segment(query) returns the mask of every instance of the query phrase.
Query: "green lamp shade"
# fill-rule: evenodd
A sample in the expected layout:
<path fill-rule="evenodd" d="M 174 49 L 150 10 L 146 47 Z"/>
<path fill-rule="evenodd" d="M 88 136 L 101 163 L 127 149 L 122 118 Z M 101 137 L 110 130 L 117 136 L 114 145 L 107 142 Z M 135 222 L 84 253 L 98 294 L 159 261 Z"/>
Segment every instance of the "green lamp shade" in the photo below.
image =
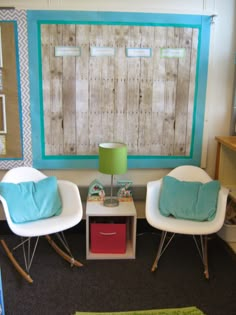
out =
<path fill-rule="evenodd" d="M 103 143 L 99 145 L 99 170 L 101 173 L 110 174 L 110 175 L 115 174 L 122 174 L 126 173 L 127 169 L 127 147 L 125 144 L 121 143 L 117 143 L 113 142 L 115 143 Z"/>

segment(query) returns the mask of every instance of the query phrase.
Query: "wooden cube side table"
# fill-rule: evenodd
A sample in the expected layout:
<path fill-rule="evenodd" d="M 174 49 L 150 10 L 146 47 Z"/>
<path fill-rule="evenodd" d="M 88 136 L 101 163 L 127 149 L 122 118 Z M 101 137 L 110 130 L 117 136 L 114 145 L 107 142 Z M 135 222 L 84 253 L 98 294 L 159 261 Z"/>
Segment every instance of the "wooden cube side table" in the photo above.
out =
<path fill-rule="evenodd" d="M 136 251 L 136 235 L 137 215 L 135 206 L 132 198 L 130 197 L 120 199 L 119 206 L 115 207 L 106 207 L 103 205 L 103 201 L 96 197 L 94 198 L 88 198 L 86 206 L 86 259 L 135 259 Z M 125 232 L 126 230 L 126 250 L 121 253 L 115 253 L 109 252 L 109 249 L 104 252 L 98 253 L 92 252 L 91 247 L 91 224 L 96 224 L 96 222 L 109 225 L 115 222 L 121 222 L 125 223 L 126 227 Z M 119 235 L 113 240 L 115 241 L 119 241 Z M 118 228 L 118 233 L 120 230 Z"/>

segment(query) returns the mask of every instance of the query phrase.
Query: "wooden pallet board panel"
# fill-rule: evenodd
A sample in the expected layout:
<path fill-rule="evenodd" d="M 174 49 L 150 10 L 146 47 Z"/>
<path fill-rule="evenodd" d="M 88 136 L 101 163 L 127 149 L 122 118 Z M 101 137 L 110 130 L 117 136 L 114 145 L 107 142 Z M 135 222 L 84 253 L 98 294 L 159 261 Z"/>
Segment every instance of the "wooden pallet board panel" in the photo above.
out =
<path fill-rule="evenodd" d="M 198 38 L 198 30 L 191 28 L 151 26 L 85 25 L 65 24 L 61 25 L 49 24 L 42 24 L 41 29 L 41 40 L 43 79 L 43 97 L 44 115 L 45 155 L 90 155 L 97 154 L 98 144 L 104 141 L 118 141 L 127 143 L 130 155 L 188 156 L 190 152 L 193 120 Z M 54 51 L 55 46 L 78 46 L 81 51 L 80 56 L 71 56 L 55 57 Z M 162 48 L 185 48 L 185 56 L 181 58 L 163 58 L 160 53 Z M 126 48 L 150 48 L 151 57 L 127 57 Z M 90 50 L 91 46 L 114 48 L 114 56 L 90 56 Z"/>

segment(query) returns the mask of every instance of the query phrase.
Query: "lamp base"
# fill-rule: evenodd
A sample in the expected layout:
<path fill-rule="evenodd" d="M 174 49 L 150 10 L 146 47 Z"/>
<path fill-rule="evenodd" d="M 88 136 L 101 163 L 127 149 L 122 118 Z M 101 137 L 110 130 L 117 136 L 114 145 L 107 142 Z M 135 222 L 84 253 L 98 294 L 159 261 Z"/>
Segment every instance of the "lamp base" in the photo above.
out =
<path fill-rule="evenodd" d="M 114 197 L 105 197 L 103 204 L 104 206 L 109 207 L 115 207 L 119 205 L 119 201 L 118 198 Z"/>

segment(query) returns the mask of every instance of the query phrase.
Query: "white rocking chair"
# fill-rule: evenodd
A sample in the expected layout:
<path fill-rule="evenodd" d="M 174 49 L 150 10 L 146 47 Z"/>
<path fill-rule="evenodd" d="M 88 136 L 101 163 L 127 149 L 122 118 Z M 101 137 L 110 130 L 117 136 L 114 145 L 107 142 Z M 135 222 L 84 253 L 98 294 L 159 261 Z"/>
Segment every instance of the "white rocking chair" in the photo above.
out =
<path fill-rule="evenodd" d="M 0 199 L 2 203 L 8 225 L 13 233 L 21 237 L 22 239 L 21 243 L 15 246 L 11 251 L 4 240 L 2 238 L 1 243 L 11 261 L 19 273 L 30 283 L 34 282 L 29 273 L 38 242 L 40 236 L 45 236 L 50 244 L 58 254 L 62 256 L 66 260 L 73 266 L 79 267 L 83 264 L 73 258 L 63 231 L 73 227 L 81 221 L 83 212 L 80 194 L 77 186 L 71 182 L 63 180 L 58 180 L 57 182 L 62 204 L 62 211 L 60 215 L 34 221 L 18 224 L 14 223 L 11 218 L 6 200 L 0 195 Z M 18 167 L 10 170 L 6 173 L 1 182 L 16 183 L 32 181 L 37 182 L 47 177 L 46 175 L 34 168 L 28 167 Z M 13 255 L 13 252 L 20 247 L 22 247 L 23 251 L 25 266 L 25 271 L 20 265 Z M 64 247 L 65 251 L 60 248 L 51 237 L 50 234 L 56 234 Z M 31 251 L 31 243 L 34 243 Z M 35 242 L 30 240 L 34 238 Z"/>
<path fill-rule="evenodd" d="M 158 251 L 151 270 L 156 271 L 158 264 L 160 258 L 176 233 L 188 235 L 193 235 L 196 244 L 204 266 L 204 275 L 207 280 L 209 277 L 207 250 L 207 245 L 208 235 L 219 231 L 224 222 L 226 210 L 227 197 L 229 190 L 221 186 L 219 193 L 215 218 L 211 221 L 199 221 L 179 219 L 172 216 L 167 217 L 162 215 L 159 208 L 159 202 L 162 183 L 162 179 L 150 182 L 147 185 L 146 208 L 146 219 L 151 226 L 162 231 L 161 238 L 159 245 Z M 192 181 L 206 183 L 212 180 L 210 176 L 205 171 L 199 167 L 193 166 L 181 166 L 172 170 L 168 175 L 182 181 Z M 171 237 L 167 243 L 166 238 L 168 231 L 173 235 Z M 199 245 L 195 236 L 200 236 L 200 243 Z"/>

